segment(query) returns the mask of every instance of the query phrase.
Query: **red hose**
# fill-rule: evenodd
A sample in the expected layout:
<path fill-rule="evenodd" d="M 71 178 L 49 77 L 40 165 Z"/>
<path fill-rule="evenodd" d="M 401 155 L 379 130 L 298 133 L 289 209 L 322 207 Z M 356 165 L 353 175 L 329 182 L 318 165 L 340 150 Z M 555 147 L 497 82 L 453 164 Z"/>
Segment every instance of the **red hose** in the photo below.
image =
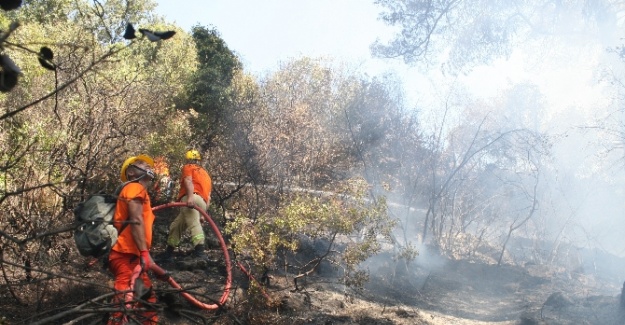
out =
<path fill-rule="evenodd" d="M 232 282 L 231 263 L 227 247 L 221 233 L 212 219 L 207 212 L 194 205 L 194 208 L 199 211 L 204 218 L 210 225 L 215 235 L 219 240 L 222 251 L 224 255 L 227 275 L 225 284 L 222 296 L 217 304 L 207 304 L 200 301 L 187 292 L 183 291 L 183 288 L 170 276 L 166 270 L 155 264 L 152 264 L 151 269 L 156 275 L 169 283 L 173 288 L 181 290 L 180 294 L 188 301 L 199 308 L 207 310 L 215 310 L 222 306 L 226 303 L 231 287 Z M 173 202 L 153 207 L 151 211 L 156 211 L 172 207 L 187 207 L 187 204 L 182 202 Z"/>

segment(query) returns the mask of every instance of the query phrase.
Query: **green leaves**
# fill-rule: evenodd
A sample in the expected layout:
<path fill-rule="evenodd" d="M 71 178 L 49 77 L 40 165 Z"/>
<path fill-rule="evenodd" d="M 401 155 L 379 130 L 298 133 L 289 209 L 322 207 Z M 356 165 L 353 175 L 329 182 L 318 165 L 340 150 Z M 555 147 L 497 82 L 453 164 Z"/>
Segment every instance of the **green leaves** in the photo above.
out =
<path fill-rule="evenodd" d="M 54 53 L 50 48 L 45 46 L 40 48 L 39 52 L 35 52 L 20 44 L 13 44 L 6 41 L 13 31 L 19 27 L 19 23 L 13 22 L 7 32 L 0 32 L 0 49 L 7 47 L 11 47 L 36 54 L 39 64 L 45 69 L 53 71 L 57 69 L 57 65 L 53 61 L 54 57 Z M 0 54 L 0 92 L 10 92 L 17 84 L 19 75 L 22 73 L 19 68 L 7 54 Z M 175 35 L 175 31 L 154 32 L 146 29 L 139 29 L 140 33 L 148 38 L 152 42 L 169 39 Z M 21 1 L 4 1 L 0 0 L 0 7 L 6 10 L 14 9 L 21 5 Z M 137 38 L 133 25 L 128 22 L 123 38 L 130 40 Z"/>
<path fill-rule="evenodd" d="M 17 84 L 21 70 L 9 56 L 4 51 L 5 48 L 10 47 L 31 53 L 36 53 L 36 52 L 20 44 L 14 44 L 7 41 L 9 37 L 20 25 L 16 20 L 10 24 L 8 31 L 4 32 L 0 32 L 0 49 L 3 52 L 0 56 L 0 92 L 10 92 Z M 47 47 L 42 47 L 37 54 L 38 61 L 43 67 L 49 70 L 55 70 L 56 66 L 52 61 L 54 55 L 52 50 Z M 11 8 L 17 4 L 11 3 L 9 4 L 5 1 L 1 3 Z M 5 6 L 0 5 L 4 10 Z"/>
<path fill-rule="evenodd" d="M 215 133 L 222 133 L 226 129 L 224 122 L 228 112 L 231 96 L 230 88 L 235 73 L 241 65 L 236 55 L 232 52 L 216 30 L 197 26 L 193 30 L 193 37 L 197 51 L 198 68 L 187 88 L 187 94 L 188 102 L 183 104 L 185 108 L 192 107 L 201 114 L 195 126 L 200 137 L 206 138 L 207 143 L 211 142 L 212 135 L 205 134 L 207 129 Z"/>
<path fill-rule="evenodd" d="M 357 269 L 357 265 L 381 250 L 381 241 L 388 239 L 395 222 L 388 216 L 386 202 L 383 197 L 373 202 L 364 199 L 362 191 L 369 186 L 364 179 L 357 178 L 332 185 L 332 192 L 323 192 L 328 195 L 319 196 L 315 194 L 301 194 L 285 197 L 277 210 L 263 214 L 253 221 L 243 216 L 239 216 L 227 226 L 227 232 L 232 235 L 233 246 L 239 254 L 250 256 L 256 265 L 267 266 L 274 262 L 279 255 L 287 251 L 291 254 L 297 254 L 300 275 L 306 274 L 322 260 L 341 267 L 345 270 L 344 281 L 350 285 L 361 285 L 367 276 Z"/>

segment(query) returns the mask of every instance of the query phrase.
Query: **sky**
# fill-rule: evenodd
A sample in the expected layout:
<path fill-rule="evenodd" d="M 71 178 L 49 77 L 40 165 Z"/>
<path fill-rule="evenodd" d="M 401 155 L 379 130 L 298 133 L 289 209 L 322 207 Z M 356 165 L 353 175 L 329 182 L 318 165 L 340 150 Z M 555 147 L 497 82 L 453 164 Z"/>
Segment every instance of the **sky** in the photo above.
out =
<path fill-rule="evenodd" d="M 232 51 L 236 53 L 242 61 L 245 71 L 258 76 L 277 71 L 281 62 L 304 56 L 315 58 L 321 57 L 331 59 L 338 63 L 347 63 L 351 68 L 371 76 L 378 76 L 388 72 L 397 75 L 404 84 L 406 105 L 411 108 L 418 105 L 431 106 L 431 101 L 437 99 L 418 97 L 423 93 L 436 93 L 440 76 L 438 71 L 432 71 L 433 75 L 427 76 L 413 68 L 404 64 L 400 59 L 391 60 L 371 57 L 370 46 L 378 39 L 383 41 L 391 39 L 395 30 L 378 19 L 382 8 L 374 4 L 372 0 L 272 0 L 260 1 L 238 0 L 156 0 L 157 4 L 156 13 L 165 17 L 166 21 L 174 23 L 189 32 L 193 25 L 214 26 Z M 481 74 L 488 76 L 489 80 L 485 81 L 484 77 L 478 77 L 478 82 L 470 80 L 469 85 L 475 85 L 474 91 L 491 93 L 502 84 L 501 78 L 507 78 L 507 70 L 499 67 L 496 73 L 485 71 Z M 414 88 L 420 91 L 409 91 Z M 486 81 L 490 86 L 485 87 Z"/>
<path fill-rule="evenodd" d="M 383 8 L 374 4 L 372 0 L 265 0 L 261 1 L 239 0 L 157 0 L 156 12 L 189 32 L 194 25 L 213 26 L 218 30 L 230 49 L 237 53 L 242 61 L 246 72 L 260 75 L 278 70 L 280 62 L 302 56 L 332 58 L 352 65 L 373 76 L 388 72 L 394 72 L 404 81 L 409 105 L 415 102 L 411 89 L 429 90 L 435 92 L 445 80 L 437 68 L 425 74 L 399 60 L 372 58 L 369 46 L 378 39 L 385 41 L 391 39 L 397 29 L 387 25 L 378 18 Z M 593 72 L 596 62 L 581 55 L 577 49 L 571 51 L 576 57 L 553 57 L 552 49 L 545 49 L 545 57 L 552 57 L 552 61 L 536 62 L 519 52 L 488 67 L 477 67 L 472 73 L 460 77 L 459 81 L 473 93 L 482 97 L 493 97 L 510 84 L 528 81 L 538 84 L 546 95 L 552 97 L 552 103 L 563 108 L 576 104 L 595 101 L 591 83 L 595 82 Z M 561 66 L 562 62 L 571 63 L 567 66 Z"/>
<path fill-rule="evenodd" d="M 383 71 L 389 66 L 382 60 L 371 58 L 369 47 L 377 38 L 388 39 L 394 30 L 377 19 L 380 10 L 372 1 L 362 0 L 269 0 L 265 1 L 233 0 L 157 0 L 158 6 L 155 11 L 188 32 L 193 25 L 213 26 L 218 30 L 230 49 L 238 54 L 248 72 L 260 74 L 277 70 L 279 62 L 302 56 L 335 58 L 363 66 L 376 74 Z"/>
<path fill-rule="evenodd" d="M 417 93 L 436 93 L 444 81 L 439 70 L 432 70 L 426 75 L 398 60 L 372 58 L 369 46 L 377 40 L 390 40 L 396 29 L 383 23 L 379 18 L 382 8 L 369 0 L 265 0 L 261 1 L 239 0 L 157 0 L 156 13 L 187 31 L 197 24 L 204 26 L 213 26 L 218 30 L 230 49 L 238 54 L 244 65 L 246 72 L 259 75 L 276 71 L 281 63 L 301 56 L 330 58 L 341 62 L 345 62 L 372 76 L 393 72 L 403 80 L 408 106 L 413 106 L 418 102 L 423 105 L 424 98 L 415 98 Z M 539 80 L 546 92 L 558 97 L 556 102 L 565 107 L 570 103 L 587 100 L 589 68 L 585 68 L 584 62 L 578 62 L 572 71 L 569 66 L 556 71 L 540 67 L 528 72 L 526 58 L 517 55 L 505 60 L 501 60 L 491 67 L 479 67 L 459 80 L 472 92 L 481 97 L 493 97 L 508 85 L 528 79 Z M 575 94 L 577 98 L 572 98 L 569 94 Z"/>
<path fill-rule="evenodd" d="M 422 93 L 437 93 L 442 76 L 440 71 L 434 70 L 427 75 L 403 63 L 401 59 L 384 59 L 371 57 L 370 46 L 377 40 L 386 41 L 391 39 L 397 29 L 382 22 L 379 18 L 382 7 L 374 4 L 372 0 L 268 0 L 260 1 L 238 0 L 187 0 L 183 1 L 167 0 L 157 0 L 156 13 L 165 17 L 166 21 L 174 23 L 189 32 L 193 25 L 214 26 L 232 51 L 238 55 L 244 65 L 245 72 L 259 76 L 277 71 L 281 62 L 304 56 L 315 58 L 321 57 L 331 59 L 338 63 L 347 63 L 349 67 L 370 76 L 379 76 L 386 73 L 394 73 L 404 82 L 406 107 L 431 106 L 435 98 L 423 98 Z M 466 81 L 470 90 L 489 97 L 507 83 L 508 79 L 519 75 L 516 68 L 508 65 L 479 71 Z"/>

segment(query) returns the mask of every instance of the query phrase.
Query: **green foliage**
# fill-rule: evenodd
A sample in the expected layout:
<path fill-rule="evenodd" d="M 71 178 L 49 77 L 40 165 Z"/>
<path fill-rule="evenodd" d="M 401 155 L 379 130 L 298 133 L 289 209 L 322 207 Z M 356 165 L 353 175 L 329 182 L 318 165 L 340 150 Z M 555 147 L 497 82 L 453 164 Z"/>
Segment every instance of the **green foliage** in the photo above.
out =
<path fill-rule="evenodd" d="M 315 256 L 299 256 L 300 261 L 309 258 L 307 265 L 296 270 L 302 274 L 312 270 L 324 259 L 342 268 L 345 284 L 362 284 L 363 276 L 362 271 L 357 268 L 359 264 L 371 256 L 379 252 L 381 241 L 389 239 L 390 233 L 395 224 L 386 213 L 386 203 L 384 199 L 371 203 L 364 197 L 368 186 L 362 179 L 352 179 L 335 187 L 336 192 L 325 192 L 321 195 L 311 194 L 299 194 L 292 197 L 284 197 L 284 206 L 273 213 L 267 213 L 253 221 L 249 217 L 240 215 L 227 226 L 227 232 L 232 234 L 232 241 L 237 253 L 250 256 L 256 264 L 265 267 L 271 267 L 282 250 L 294 253 L 301 251 L 302 240 L 320 240 L 328 245 L 321 251 L 317 252 Z"/>
<path fill-rule="evenodd" d="M 126 156 L 148 151 L 151 136 L 158 130 L 173 129 L 180 121 L 167 119 L 175 97 L 181 90 L 195 68 L 195 50 L 191 37 L 181 31 L 168 41 L 151 42 L 141 37 L 131 41 L 120 38 L 126 23 L 133 20 L 151 28 L 167 28 L 162 22 L 150 20 L 149 1 L 108 1 L 101 7 L 103 3 L 86 1 L 32 1 L 18 10 L 0 14 L 0 29 L 6 31 L 10 23 L 13 30 L 2 45 L 2 54 L 8 55 L 21 70 L 20 81 L 14 89 L 1 97 L 0 150 L 0 209 L 6 212 L 0 219 L 3 233 L 23 238 L 71 224 L 73 219 L 71 211 L 84 195 L 113 189 L 119 182 L 119 167 Z M 33 238 L 27 245 L 17 245 L 0 235 L 0 240 L 6 249 L 4 259 L 15 261 L 29 260 L 35 268 L 49 262 L 48 254 L 66 240 L 66 234 Z M 38 53 L 43 45 L 50 48 L 54 54 L 52 61 L 58 69 L 49 72 L 40 65 Z"/>
<path fill-rule="evenodd" d="M 187 85 L 187 99 L 181 108 L 191 108 L 199 112 L 199 117 L 194 124 L 198 138 L 205 139 L 199 144 L 203 145 L 210 144 L 212 136 L 223 132 L 225 116 L 232 100 L 231 86 L 235 73 L 242 68 L 238 58 L 227 46 L 225 42 L 220 36 L 217 30 L 195 25 L 192 31 L 193 38 L 196 46 L 198 67 L 191 80 Z"/>
<path fill-rule="evenodd" d="M 30 1 L 24 1 L 24 5 L 19 10 L 15 10 L 7 13 L 12 20 L 17 20 L 23 22 L 35 23 L 45 25 L 53 25 L 67 21 L 68 14 L 71 14 L 75 10 L 74 4 L 81 3 L 87 3 L 83 0 L 81 1 L 63 0 L 34 0 Z"/>
<path fill-rule="evenodd" d="M 140 38 L 133 41 L 123 41 L 116 37 L 103 37 L 110 28 L 104 26 L 95 33 L 93 27 L 99 18 L 125 25 L 125 18 L 148 14 L 130 11 L 126 17 L 118 11 L 106 11 L 106 17 L 89 17 L 100 10 L 80 1 L 32 1 L 21 10 L 0 16 L 0 27 L 3 31 L 2 55 L 9 56 L 21 70 L 19 84 L 0 97 L 0 210 L 4 211 L 0 219 L 0 244 L 3 248 L 2 268 L 9 276 L 6 281 L 12 282 L 21 280 L 27 266 L 61 274 L 67 266 L 59 261 L 73 258 L 74 246 L 71 242 L 72 209 L 85 195 L 103 191 L 111 191 L 119 182 L 119 167 L 127 155 L 145 152 L 148 146 L 146 139 L 156 130 L 164 130 L 170 124 L 166 118 L 174 97 L 179 93 L 195 66 L 195 55 L 190 36 L 180 33 L 166 42 L 150 42 Z M 48 292 L 42 288 L 56 287 L 53 276 L 42 280 L 44 285 L 13 292 L 13 296 L 22 306 L 38 304 Z M 50 71 L 41 66 L 38 54 L 42 46 L 50 47 L 55 55 L 50 59 L 58 69 Z M 27 269 L 28 282 L 40 284 L 40 274 L 33 274 Z M 71 9 L 55 12 L 57 6 L 69 5 Z M 50 8 L 49 16 L 43 15 L 38 8 Z M 127 1 L 131 9 L 142 1 Z M 163 26 L 155 22 L 150 27 Z M 20 24 L 10 23 L 19 20 Z"/>
<path fill-rule="evenodd" d="M 170 163 L 170 166 L 174 166 L 171 163 L 178 161 L 182 164 L 182 153 L 186 152 L 193 136 L 189 123 L 190 115 L 193 115 L 193 112 L 182 112 L 171 110 L 168 116 L 163 120 L 160 128 L 154 131 L 147 136 L 147 152 L 157 156 L 165 156 Z"/>

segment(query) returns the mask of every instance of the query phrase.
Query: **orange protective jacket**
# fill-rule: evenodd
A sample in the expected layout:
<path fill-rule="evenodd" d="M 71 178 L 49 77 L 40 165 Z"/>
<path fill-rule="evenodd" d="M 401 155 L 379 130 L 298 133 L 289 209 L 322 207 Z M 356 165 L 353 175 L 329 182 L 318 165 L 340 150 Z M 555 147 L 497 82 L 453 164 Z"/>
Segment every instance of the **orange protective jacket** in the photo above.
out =
<path fill-rule="evenodd" d="M 114 224 L 119 232 L 124 224 L 126 225 L 119 235 L 116 243 L 111 249 L 121 253 L 129 253 L 139 256 L 140 253 L 132 236 L 130 225 L 123 223 L 128 219 L 128 202 L 134 199 L 142 200 L 143 208 L 143 221 L 148 249 L 150 249 L 152 241 L 152 228 L 155 218 L 148 193 L 145 187 L 139 183 L 134 182 L 126 184 L 119 194 L 114 217 Z"/>
<path fill-rule="evenodd" d="M 184 184 L 184 180 L 186 176 L 191 176 L 193 184 L 194 192 L 203 198 L 208 203 L 212 189 L 212 181 L 208 173 L 205 169 L 200 166 L 196 164 L 187 164 L 183 166 L 180 181 L 180 191 L 177 198 L 178 201 L 187 194 Z"/>

